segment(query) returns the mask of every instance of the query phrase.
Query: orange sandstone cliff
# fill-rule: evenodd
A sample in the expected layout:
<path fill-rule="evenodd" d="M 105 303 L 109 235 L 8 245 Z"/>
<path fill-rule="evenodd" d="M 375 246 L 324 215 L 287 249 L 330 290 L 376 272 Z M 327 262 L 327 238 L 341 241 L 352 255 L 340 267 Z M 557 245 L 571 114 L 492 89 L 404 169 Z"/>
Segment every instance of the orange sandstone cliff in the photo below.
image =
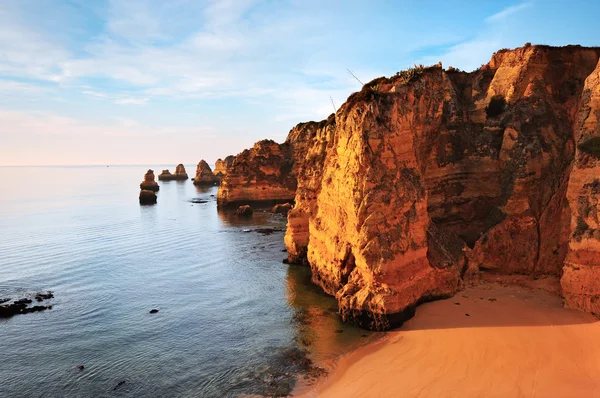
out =
<path fill-rule="evenodd" d="M 470 73 L 440 66 L 419 67 L 368 83 L 326 120 L 301 124 L 292 129 L 285 144 L 263 141 L 236 157 L 219 193 L 220 202 L 294 198 L 295 206 L 289 213 L 285 241 L 290 262 L 310 264 L 313 282 L 337 298 L 342 319 L 366 328 L 382 330 L 399 325 L 413 314 L 418 303 L 454 295 L 466 281 L 476 280 L 479 271 L 559 276 L 566 306 L 600 314 L 600 83 L 599 48 L 527 46 L 513 50 L 502 50 L 493 55 L 489 63 Z"/>
<path fill-rule="evenodd" d="M 304 154 L 308 148 L 308 144 L 312 141 L 310 137 L 303 136 L 303 132 L 291 133 L 283 144 L 279 144 L 271 140 L 263 140 L 255 143 L 253 147 L 242 152 L 233 158 L 221 183 L 217 196 L 218 207 L 230 207 L 252 203 L 260 205 L 289 202 L 293 201 L 296 194 L 297 180 L 297 168 L 296 159 L 304 158 Z"/>

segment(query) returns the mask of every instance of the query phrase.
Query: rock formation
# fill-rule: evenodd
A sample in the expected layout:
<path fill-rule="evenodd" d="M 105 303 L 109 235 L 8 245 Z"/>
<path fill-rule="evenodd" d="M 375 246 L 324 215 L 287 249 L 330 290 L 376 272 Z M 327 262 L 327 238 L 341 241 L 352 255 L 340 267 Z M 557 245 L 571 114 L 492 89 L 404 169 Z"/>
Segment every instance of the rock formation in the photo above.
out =
<path fill-rule="evenodd" d="M 277 214 L 287 215 L 292 208 L 292 205 L 289 203 L 285 203 L 283 204 L 276 204 L 271 210 L 272 213 Z"/>
<path fill-rule="evenodd" d="M 144 177 L 144 179 L 140 184 L 140 189 L 153 191 L 155 192 L 159 190 L 159 186 L 157 182 L 155 180 L 155 176 L 153 170 L 149 169 L 146 173 Z"/>
<path fill-rule="evenodd" d="M 233 207 L 245 203 L 272 203 L 293 201 L 296 189 L 296 177 L 292 173 L 293 162 L 292 155 L 292 148 L 290 143 L 279 144 L 271 140 L 258 141 L 251 149 L 245 150 L 236 156 L 221 183 L 217 196 L 218 207 Z"/>
<path fill-rule="evenodd" d="M 175 174 L 173 174 L 167 169 L 163 170 L 160 175 L 159 173 L 158 179 L 161 181 L 169 181 L 174 180 L 181 181 L 186 180 L 189 178 L 187 173 L 183 164 L 179 164 L 176 168 Z"/>
<path fill-rule="evenodd" d="M 194 185 L 213 185 L 218 182 L 217 178 L 213 173 L 209 165 L 202 159 L 197 165 L 195 178 L 193 179 Z"/>
<path fill-rule="evenodd" d="M 303 263 L 311 266 L 313 282 L 336 297 L 343 320 L 380 331 L 395 326 L 412 316 L 418 303 L 454 295 L 468 281 L 475 281 L 480 271 L 493 270 L 497 273 L 560 277 L 566 306 L 600 314 L 600 48 L 532 46 L 528 44 L 521 48 L 497 51 L 488 63 L 470 74 L 451 67 L 445 71 L 440 64 L 429 67 L 418 66 L 389 78 L 377 78 L 363 87 L 326 120 L 299 124 L 291 130 L 284 145 L 264 140 L 234 158 L 218 194 L 219 204 L 294 199 L 295 205 L 289 213 L 285 239 L 289 262 Z"/>
<path fill-rule="evenodd" d="M 174 180 L 174 177 L 172 173 L 167 169 L 163 170 L 162 171 L 158 176 L 158 179 L 161 181 L 169 181 Z"/>
<path fill-rule="evenodd" d="M 600 91 L 598 62 L 600 49 L 571 46 L 560 48 L 527 45 L 521 48 L 496 52 L 489 63 L 471 74 L 439 66 L 414 68 L 389 78 L 377 78 L 347 100 L 334 116 L 322 122 L 299 125 L 295 130 L 310 130 L 310 143 L 304 157 L 295 159 L 297 180 L 296 207 L 289 213 L 286 240 L 289 261 L 310 263 L 314 282 L 337 298 L 343 319 L 367 328 L 383 330 L 400 324 L 414 313 L 415 306 L 422 302 L 452 295 L 480 270 L 492 269 L 498 272 L 560 276 L 566 305 L 600 314 L 600 228 L 597 205 L 600 194 Z"/>
<path fill-rule="evenodd" d="M 240 206 L 236 211 L 236 214 L 240 217 L 251 217 L 253 214 L 253 209 L 251 206 L 247 205 L 242 205 L 244 206 Z"/>
<path fill-rule="evenodd" d="M 155 192 L 150 190 L 141 190 L 140 192 L 139 199 L 139 203 L 142 205 L 152 205 L 157 203 L 157 196 Z"/>
<path fill-rule="evenodd" d="M 219 183 L 227 174 L 227 169 L 230 167 L 233 162 L 235 158 L 235 156 L 231 155 L 227 156 L 224 160 L 219 158 L 216 162 L 215 165 L 214 175 L 217 179 Z"/>

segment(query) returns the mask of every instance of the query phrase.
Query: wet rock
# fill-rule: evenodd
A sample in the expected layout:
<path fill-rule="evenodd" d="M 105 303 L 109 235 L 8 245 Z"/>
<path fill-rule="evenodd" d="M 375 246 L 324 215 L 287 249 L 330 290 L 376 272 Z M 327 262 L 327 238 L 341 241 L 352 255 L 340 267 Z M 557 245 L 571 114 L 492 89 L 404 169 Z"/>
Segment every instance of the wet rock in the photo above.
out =
<path fill-rule="evenodd" d="M 77 369 L 81 371 L 82 371 L 86 368 L 85 367 L 83 364 L 79 364 L 78 366 L 77 364 Z"/>
<path fill-rule="evenodd" d="M 150 190 L 141 190 L 140 193 L 139 197 L 139 201 L 140 205 L 152 205 L 157 203 L 157 196 L 155 192 Z"/>
<path fill-rule="evenodd" d="M 52 306 L 44 306 L 38 305 L 30 307 L 29 306 L 33 301 L 28 298 L 23 298 L 13 301 L 12 303 L 0 305 L 0 318 L 8 318 L 20 314 L 26 314 L 30 313 L 43 311 L 52 309 Z M 47 299 L 54 297 L 51 292 L 47 293 L 39 293 L 35 296 L 45 297 Z M 10 299 L 2 302 L 6 303 L 10 301 Z"/>
<path fill-rule="evenodd" d="M 159 310 L 157 309 L 153 309 L 148 312 L 151 314 L 155 314 L 159 312 Z"/>
<path fill-rule="evenodd" d="M 126 381 L 124 380 L 122 381 L 120 381 L 113 389 L 113 391 L 115 391 L 126 384 Z"/>
<path fill-rule="evenodd" d="M 242 206 L 241 206 L 237 209 L 236 214 L 240 217 L 252 217 L 254 211 L 252 207 L 248 205 L 244 205 Z"/>
<path fill-rule="evenodd" d="M 290 210 L 292 209 L 292 205 L 290 203 L 286 203 L 284 204 L 278 204 L 273 207 L 271 211 L 272 213 L 277 214 L 287 215 Z"/>

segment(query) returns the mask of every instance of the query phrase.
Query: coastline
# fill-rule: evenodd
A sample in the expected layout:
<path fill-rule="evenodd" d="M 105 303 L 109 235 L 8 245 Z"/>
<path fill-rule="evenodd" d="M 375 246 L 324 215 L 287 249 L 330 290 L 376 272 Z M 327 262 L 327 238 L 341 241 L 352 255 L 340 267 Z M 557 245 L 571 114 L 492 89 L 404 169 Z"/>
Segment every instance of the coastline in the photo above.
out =
<path fill-rule="evenodd" d="M 416 315 L 399 329 L 388 332 L 381 338 L 361 346 L 326 366 L 331 370 L 328 376 L 311 387 L 298 387 L 292 395 L 304 397 L 358 397 L 521 396 L 527 397 L 544 396 L 600 396 L 600 332 L 600 321 L 591 314 L 563 308 L 558 292 L 558 281 L 553 278 L 536 279 L 520 276 L 501 276 L 485 274 L 479 284 L 467 287 L 450 299 L 423 304 L 417 310 Z"/>

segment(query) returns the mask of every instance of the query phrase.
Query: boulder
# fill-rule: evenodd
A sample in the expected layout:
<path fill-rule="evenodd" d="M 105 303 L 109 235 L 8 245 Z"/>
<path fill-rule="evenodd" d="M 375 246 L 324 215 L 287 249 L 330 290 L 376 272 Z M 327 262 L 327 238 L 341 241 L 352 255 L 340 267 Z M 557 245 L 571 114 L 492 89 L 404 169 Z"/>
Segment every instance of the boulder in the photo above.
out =
<path fill-rule="evenodd" d="M 240 217 L 251 217 L 253 214 L 253 209 L 251 206 L 247 205 L 242 205 L 244 206 L 241 206 L 237 209 L 236 214 Z"/>

